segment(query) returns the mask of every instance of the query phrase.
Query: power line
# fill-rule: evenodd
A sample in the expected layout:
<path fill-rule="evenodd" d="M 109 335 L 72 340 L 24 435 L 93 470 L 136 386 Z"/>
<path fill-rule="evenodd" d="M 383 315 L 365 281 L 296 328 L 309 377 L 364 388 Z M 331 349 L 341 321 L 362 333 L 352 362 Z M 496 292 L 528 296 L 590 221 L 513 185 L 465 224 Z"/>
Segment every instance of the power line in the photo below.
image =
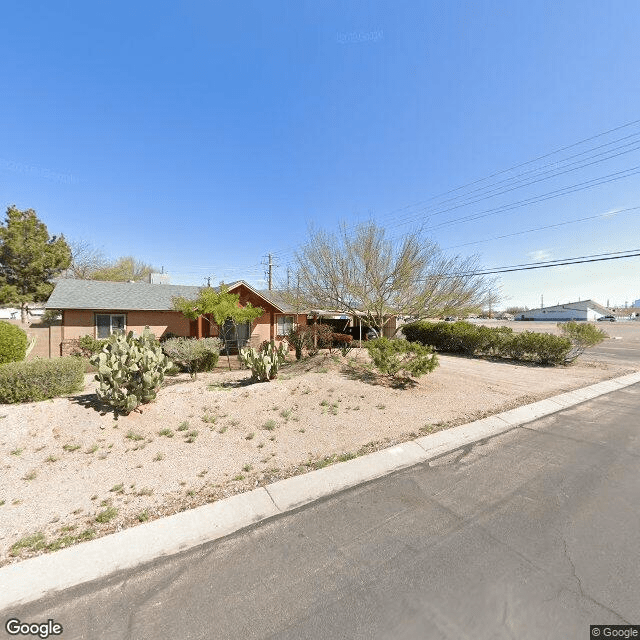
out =
<path fill-rule="evenodd" d="M 458 274 L 435 274 L 422 280 L 426 281 L 435 277 L 443 277 L 447 278 L 492 275 L 518 271 L 548 268 L 559 266 L 592 262 L 607 261 L 640 256 L 640 249 L 635 249 L 622 252 L 616 252 L 600 254 L 595 254 L 588 256 L 582 256 L 574 258 L 565 258 L 537 263 L 527 263 L 519 265 L 514 265 L 487 270 L 460 273 Z M 623 253 L 626 255 L 612 255 Z"/>
<path fill-rule="evenodd" d="M 449 190 L 433 196 L 425 200 L 393 210 L 384 215 L 388 215 L 386 216 L 413 208 L 417 206 L 463 190 L 514 170 L 524 167 L 553 156 L 591 141 L 640 123 L 640 118 L 596 134 L 528 160 L 494 172 L 482 178 L 477 179 Z M 640 134 L 636 132 L 613 141 L 599 145 L 593 148 L 568 157 L 557 162 L 565 162 L 568 160 L 593 151 L 637 136 Z M 297 247 L 290 246 L 275 254 L 279 256 L 283 257 L 294 253 Z M 468 198 L 470 194 L 479 191 L 488 189 L 496 185 L 487 185 L 469 193 L 461 195 L 444 202 L 462 198 Z M 539 167 L 501 181 L 495 184 L 511 181 L 520 176 L 533 171 L 539 171 L 547 167 Z M 410 217 L 406 222 L 396 223 L 395 227 L 401 224 L 406 224 L 416 217 L 416 212 L 413 212 Z M 458 206 L 466 206 L 474 202 L 468 202 Z M 599 161 L 604 161 L 617 156 L 611 156 Z M 448 209 L 437 213 L 445 213 L 452 209 Z M 620 148 L 635 143 L 630 143 Z M 556 176 L 552 175 L 544 179 Z M 530 185 L 519 185 L 521 187 Z M 442 206 L 442 202 L 437 206 Z M 501 195 L 498 193 L 493 195 Z M 424 208 L 421 212 L 425 212 Z"/>
<path fill-rule="evenodd" d="M 586 190 L 598 186 L 636 175 L 640 173 L 640 165 L 589 180 L 564 187 L 543 194 L 490 209 L 483 210 L 477 214 L 472 214 L 440 223 L 429 228 L 434 229 L 449 226 L 462 222 L 466 222 L 486 217 L 532 204 L 536 204 L 557 197 Z"/>
<path fill-rule="evenodd" d="M 640 174 L 640 164 L 613 173 L 563 187 L 532 197 L 483 210 L 475 214 L 469 214 L 430 226 L 431 230 L 484 218 L 534 204 L 565 195 L 582 191 Z M 431 215 L 440 215 L 487 198 L 481 198 L 476 201 L 454 205 L 444 210 L 432 213 Z M 386 226 L 392 228 L 402 226 L 408 222 L 403 221 Z M 292 254 L 296 251 L 277 253 L 282 259 L 285 255 Z M 398 237 L 401 238 L 407 236 L 405 234 Z"/>
<path fill-rule="evenodd" d="M 416 212 L 407 217 L 397 220 L 393 226 L 399 226 L 410 223 L 420 218 L 441 215 L 456 209 L 467 206 L 535 184 L 603 162 L 640 149 L 640 146 L 636 146 L 631 149 L 618 153 L 590 162 L 586 162 L 581 165 L 572 168 L 554 172 L 549 171 L 547 176 L 531 180 L 526 183 L 513 186 L 509 185 L 501 191 L 497 190 L 487 192 L 474 199 L 456 203 L 447 208 L 442 208 L 431 211 L 427 209 L 423 209 Z M 444 202 L 439 206 L 443 206 L 447 202 L 452 202 L 460 198 L 455 198 Z M 490 185 L 484 189 L 490 188 L 495 185 Z"/>
<path fill-rule="evenodd" d="M 430 227 L 431 230 L 484 218 L 529 205 L 536 204 L 565 195 L 582 191 L 636 175 L 640 174 L 640 165 L 578 183 L 525 199 L 488 209 L 483 210 L 475 214 L 470 214 L 442 222 L 436 225 Z M 407 235 L 402 233 L 400 236 L 392 237 L 391 240 L 399 240 Z M 449 209 L 452 210 L 460 207 L 456 206 Z M 390 228 L 401 225 L 389 225 Z"/>
<path fill-rule="evenodd" d="M 538 231 L 596 219 L 612 217 L 619 214 L 633 211 L 640 210 L 640 206 L 636 206 L 609 212 L 607 212 L 595 215 L 566 221 L 550 225 L 543 226 L 503 235 L 493 237 L 452 246 L 446 247 L 442 250 L 448 250 L 492 241 L 525 234 Z"/>

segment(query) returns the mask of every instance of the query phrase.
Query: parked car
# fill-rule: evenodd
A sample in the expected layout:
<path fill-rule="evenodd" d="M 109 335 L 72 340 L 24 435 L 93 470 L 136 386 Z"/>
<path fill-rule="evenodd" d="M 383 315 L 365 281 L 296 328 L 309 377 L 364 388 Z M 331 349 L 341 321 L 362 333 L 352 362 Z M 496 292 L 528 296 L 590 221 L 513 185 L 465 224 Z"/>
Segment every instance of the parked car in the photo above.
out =
<path fill-rule="evenodd" d="M 616 321 L 616 317 L 612 315 L 605 315 L 607 316 L 602 316 L 598 318 L 597 317 L 597 321 L 607 321 L 614 322 Z"/>

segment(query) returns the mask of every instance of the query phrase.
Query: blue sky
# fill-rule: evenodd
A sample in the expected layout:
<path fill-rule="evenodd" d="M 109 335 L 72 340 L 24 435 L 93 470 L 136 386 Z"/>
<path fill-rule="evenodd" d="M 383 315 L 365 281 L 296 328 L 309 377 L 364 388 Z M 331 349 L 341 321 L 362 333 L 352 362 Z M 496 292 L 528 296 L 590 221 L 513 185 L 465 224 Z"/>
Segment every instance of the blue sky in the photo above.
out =
<path fill-rule="evenodd" d="M 200 284 L 209 274 L 215 282 L 242 278 L 262 287 L 264 257 L 272 251 L 281 277 L 294 249 L 305 240 L 309 223 L 324 228 L 371 219 L 387 225 L 393 237 L 420 227 L 445 249 L 465 255 L 476 252 L 487 267 L 640 248 L 640 210 L 610 213 L 640 205 L 640 175 L 630 175 L 639 164 L 640 122 L 469 188 L 497 184 L 513 190 L 471 204 L 472 196 L 444 205 L 434 196 L 640 118 L 640 5 L 635 1 L 385 2 L 361 2 L 210 2 L 12 3 L 3 7 L 0 117 L 0 206 L 34 207 L 51 232 L 89 241 L 112 257 L 133 254 L 170 272 L 173 283 Z M 543 293 L 546 304 L 588 298 L 617 305 L 640 298 L 639 258 L 509 274 L 501 278 L 504 303 L 537 306 Z M 626 177 L 526 206 L 515 203 L 617 173 Z M 609 216 L 518 235 L 510 234 L 609 212 Z M 512 208 L 465 223 L 457 219 L 506 205 Z M 550 178 L 516 189 L 525 176 Z"/>

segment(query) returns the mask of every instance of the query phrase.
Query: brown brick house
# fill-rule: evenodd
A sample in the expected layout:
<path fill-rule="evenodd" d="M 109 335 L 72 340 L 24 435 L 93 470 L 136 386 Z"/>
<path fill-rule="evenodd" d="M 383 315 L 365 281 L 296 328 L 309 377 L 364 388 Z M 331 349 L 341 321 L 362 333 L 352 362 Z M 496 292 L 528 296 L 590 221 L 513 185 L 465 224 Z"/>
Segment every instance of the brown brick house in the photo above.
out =
<path fill-rule="evenodd" d="M 147 325 L 157 337 L 171 333 L 179 336 L 204 337 L 215 335 L 213 328 L 203 316 L 192 322 L 171 308 L 173 297 L 195 298 L 203 287 L 163 284 L 108 282 L 86 280 L 60 279 L 45 306 L 45 308 L 62 310 L 60 354 L 65 354 L 78 338 L 88 334 L 98 339 L 107 337 L 117 330 L 132 331 L 139 335 Z M 279 340 L 293 324 L 307 324 L 307 312 L 300 312 L 282 301 L 275 292 L 256 290 L 242 280 L 227 286 L 230 292 L 239 294 L 241 306 L 249 303 L 264 310 L 264 314 L 249 326 L 239 328 L 237 340 L 241 343 L 259 344 L 264 340 Z"/>

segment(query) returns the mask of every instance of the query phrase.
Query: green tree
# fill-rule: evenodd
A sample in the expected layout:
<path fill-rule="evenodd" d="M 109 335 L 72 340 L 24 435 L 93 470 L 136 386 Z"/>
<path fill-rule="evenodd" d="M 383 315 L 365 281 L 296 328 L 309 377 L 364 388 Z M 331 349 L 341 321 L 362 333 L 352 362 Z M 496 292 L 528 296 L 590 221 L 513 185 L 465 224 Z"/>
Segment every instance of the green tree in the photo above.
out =
<path fill-rule="evenodd" d="M 0 228 L 0 303 L 20 305 L 22 322 L 26 323 L 28 303 L 46 301 L 53 290 L 52 279 L 60 274 L 70 265 L 71 259 L 70 247 L 62 235 L 50 237 L 46 225 L 38 219 L 35 211 L 31 209 L 21 211 L 13 205 L 8 207 L 4 224 Z"/>
<path fill-rule="evenodd" d="M 213 327 L 217 327 L 219 335 L 224 343 L 230 369 L 229 348 L 230 332 L 227 324 L 228 320 L 237 336 L 237 325 L 252 322 L 263 314 L 264 310 L 259 307 L 254 307 L 249 303 L 242 307 L 239 301 L 239 294 L 231 294 L 222 282 L 217 290 L 213 288 L 203 288 L 196 299 L 173 298 L 173 308 L 191 320 L 195 320 L 201 316 L 205 317 Z"/>

